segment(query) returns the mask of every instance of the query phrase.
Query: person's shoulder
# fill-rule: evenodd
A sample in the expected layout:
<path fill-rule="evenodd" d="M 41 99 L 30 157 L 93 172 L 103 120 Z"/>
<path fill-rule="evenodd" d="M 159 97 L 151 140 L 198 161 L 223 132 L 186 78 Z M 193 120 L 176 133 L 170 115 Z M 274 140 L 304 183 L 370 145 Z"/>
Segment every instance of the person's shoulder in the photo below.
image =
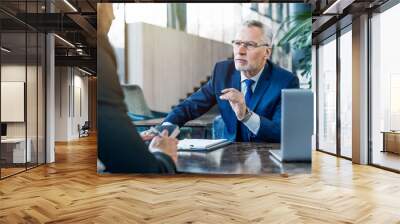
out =
<path fill-rule="evenodd" d="M 219 67 L 228 68 L 234 66 L 234 62 L 233 59 L 226 59 L 228 60 L 224 60 L 216 62 L 215 67 Z"/>
<path fill-rule="evenodd" d="M 299 82 L 298 77 L 291 72 L 283 68 L 278 65 L 271 62 L 270 63 L 270 64 L 272 68 L 271 76 L 272 82 L 281 87 L 282 88 L 288 88 L 286 87 L 294 88 L 298 88 L 299 86 Z"/>
<path fill-rule="evenodd" d="M 218 76 L 218 79 L 228 77 L 230 77 L 230 75 L 234 70 L 235 69 L 234 65 L 234 61 L 231 59 L 227 59 L 229 60 L 217 61 L 214 67 L 214 78 L 217 78 Z"/>
<path fill-rule="evenodd" d="M 285 79 L 290 80 L 297 77 L 293 74 L 293 73 L 278 65 L 274 63 L 270 62 L 270 63 L 272 67 L 272 73 L 278 75 L 280 79 Z"/>

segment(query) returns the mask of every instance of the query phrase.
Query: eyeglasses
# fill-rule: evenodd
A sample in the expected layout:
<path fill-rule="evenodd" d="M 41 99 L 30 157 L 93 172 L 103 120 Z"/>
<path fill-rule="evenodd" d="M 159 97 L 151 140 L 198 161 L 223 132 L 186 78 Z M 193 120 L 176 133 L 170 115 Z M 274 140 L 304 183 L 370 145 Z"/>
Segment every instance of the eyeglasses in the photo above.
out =
<path fill-rule="evenodd" d="M 250 41 L 244 41 L 236 40 L 232 40 L 232 43 L 233 47 L 238 48 L 239 48 L 239 46 L 243 44 L 243 47 L 249 50 L 252 50 L 259 47 L 266 46 L 268 47 L 270 45 L 266 44 L 257 44 L 256 42 Z"/>

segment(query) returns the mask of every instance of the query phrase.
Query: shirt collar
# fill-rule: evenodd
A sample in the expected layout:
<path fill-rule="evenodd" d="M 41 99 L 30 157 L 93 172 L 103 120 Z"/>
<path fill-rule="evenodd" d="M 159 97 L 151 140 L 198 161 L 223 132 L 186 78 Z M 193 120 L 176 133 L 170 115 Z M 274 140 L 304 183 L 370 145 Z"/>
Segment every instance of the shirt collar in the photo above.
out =
<path fill-rule="evenodd" d="M 259 73 L 251 78 L 249 79 L 251 79 L 255 82 L 253 83 L 257 83 L 261 75 L 265 68 L 266 64 L 265 64 L 263 68 L 261 69 Z M 241 73 L 241 84 L 244 80 L 248 79 L 246 76 Z"/>

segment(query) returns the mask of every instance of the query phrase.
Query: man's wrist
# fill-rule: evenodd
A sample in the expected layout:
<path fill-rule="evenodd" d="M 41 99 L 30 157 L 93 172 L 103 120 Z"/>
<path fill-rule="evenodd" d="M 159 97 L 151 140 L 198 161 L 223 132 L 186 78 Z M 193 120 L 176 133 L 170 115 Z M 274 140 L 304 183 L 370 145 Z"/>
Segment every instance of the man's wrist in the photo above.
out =
<path fill-rule="evenodd" d="M 247 122 L 250 118 L 252 114 L 252 110 L 251 112 L 246 106 L 246 112 L 242 119 L 240 119 L 238 120 L 244 123 Z"/>

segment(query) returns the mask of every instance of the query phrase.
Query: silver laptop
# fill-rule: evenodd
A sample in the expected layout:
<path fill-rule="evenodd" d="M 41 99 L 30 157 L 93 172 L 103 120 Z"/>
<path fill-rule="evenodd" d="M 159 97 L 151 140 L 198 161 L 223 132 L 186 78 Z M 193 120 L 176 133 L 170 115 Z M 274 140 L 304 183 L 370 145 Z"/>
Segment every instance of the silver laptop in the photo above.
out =
<path fill-rule="evenodd" d="M 313 93 L 311 90 L 299 89 L 282 89 L 281 122 L 281 150 L 270 150 L 271 155 L 282 162 L 311 162 L 312 141 L 313 127 L 313 116 L 314 112 Z"/>

